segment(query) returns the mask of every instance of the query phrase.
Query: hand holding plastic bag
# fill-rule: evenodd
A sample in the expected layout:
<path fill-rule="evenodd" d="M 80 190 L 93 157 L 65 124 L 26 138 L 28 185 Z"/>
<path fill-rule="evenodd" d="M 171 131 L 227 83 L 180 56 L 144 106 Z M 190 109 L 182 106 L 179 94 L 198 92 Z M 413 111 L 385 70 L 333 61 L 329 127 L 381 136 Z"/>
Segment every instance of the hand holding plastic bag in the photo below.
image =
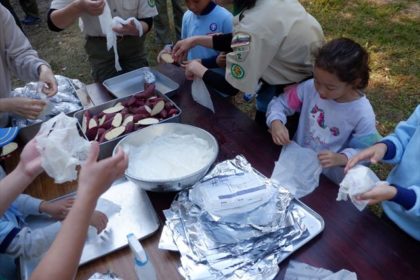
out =
<path fill-rule="evenodd" d="M 352 202 L 359 211 L 361 211 L 368 205 L 368 200 L 358 200 L 354 197 L 357 195 L 368 191 L 375 187 L 378 183 L 382 182 L 371 169 L 365 166 L 361 165 L 357 165 L 350 169 L 340 184 L 339 190 L 336 201 L 347 200 L 348 195 Z"/>
<path fill-rule="evenodd" d="M 289 190 L 295 197 L 300 198 L 312 192 L 319 184 L 319 177 L 322 171 L 322 168 L 317 157 L 317 154 L 312 149 L 300 147 L 296 142 L 290 142 L 292 143 L 285 146 L 284 145 L 278 161 L 275 164 L 271 179 L 276 181 L 280 185 Z"/>
<path fill-rule="evenodd" d="M 63 112 L 58 115 L 41 125 L 40 131 L 36 137 L 37 143 L 37 147 L 41 155 L 42 161 L 42 166 L 49 176 L 55 179 L 55 183 L 62 183 L 68 181 L 75 180 L 77 176 L 76 166 L 82 163 L 87 157 L 90 146 L 90 142 L 80 136 L 77 127 L 77 119 L 66 116 Z"/>

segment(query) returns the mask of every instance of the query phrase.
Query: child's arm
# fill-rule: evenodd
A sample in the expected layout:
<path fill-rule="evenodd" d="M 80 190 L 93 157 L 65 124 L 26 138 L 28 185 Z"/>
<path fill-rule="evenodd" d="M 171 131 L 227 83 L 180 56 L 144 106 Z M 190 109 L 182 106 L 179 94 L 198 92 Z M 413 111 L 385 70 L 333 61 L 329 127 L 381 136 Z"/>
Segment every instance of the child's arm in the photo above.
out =
<path fill-rule="evenodd" d="M 20 157 L 20 161 L 17 166 L 13 171 L 0 181 L 0 215 L 2 215 L 9 207 L 12 203 L 41 172 L 42 172 L 41 159 L 40 155 L 36 147 L 36 142 L 33 138 L 23 149 Z"/>
<path fill-rule="evenodd" d="M 412 115 L 405 121 L 400 122 L 396 127 L 393 133 L 385 137 L 382 141 L 388 141 L 392 142 L 395 146 L 395 151 L 393 151 L 393 155 L 386 158 L 387 163 L 395 164 L 400 162 L 401 158 L 404 153 L 407 144 L 410 140 L 415 132 L 417 127 L 419 126 L 420 120 L 420 105 L 418 105 Z"/>
<path fill-rule="evenodd" d="M 112 157 L 96 162 L 99 152 L 99 143 L 93 142 L 88 158 L 82 166 L 79 177 L 79 184 L 77 192 L 77 196 L 73 206 L 63 223 L 62 227 L 57 237 L 44 257 L 31 276 L 31 279 L 73 279 L 76 273 L 84 243 L 86 238 L 88 226 L 98 198 L 104 192 L 108 189 L 114 180 L 122 176 L 128 164 L 128 158 L 121 149 Z"/>
<path fill-rule="evenodd" d="M 337 166 L 344 166 L 347 164 L 348 160 L 347 156 L 345 154 L 332 152 L 330 151 L 322 151 L 318 153 L 318 158 L 322 167 L 325 168 Z"/>
<path fill-rule="evenodd" d="M 383 143 L 378 143 L 362 151 L 353 157 L 348 161 L 344 170 L 346 172 L 349 170 L 359 162 L 362 161 L 368 160 L 372 163 L 375 164 L 382 160 L 387 152 L 387 145 Z"/>
<path fill-rule="evenodd" d="M 286 92 L 277 97 L 274 97 L 268 106 L 267 113 L 267 125 L 270 129 L 272 136 L 273 142 L 278 145 L 285 145 L 290 143 L 290 138 L 289 133 L 285 125 L 287 121 L 287 116 L 293 115 L 296 111 L 300 111 L 302 104 L 302 98 L 299 94 L 298 85 L 294 85 L 286 90 Z"/>
<path fill-rule="evenodd" d="M 416 204 L 417 196 L 416 192 L 412 189 L 408 189 L 397 186 L 386 184 L 380 184 L 369 191 L 356 196 L 356 199 L 361 200 L 369 200 L 369 205 L 376 204 L 387 200 L 392 201 L 400 205 L 405 209 L 408 210 L 412 209 L 415 204 Z"/>
<path fill-rule="evenodd" d="M 54 240 L 58 232 L 59 232 L 61 223 L 60 222 L 56 222 L 43 228 L 33 230 L 28 227 L 24 227 L 19 230 L 9 244 L 4 252 L 6 254 L 14 257 L 18 257 L 22 256 L 28 258 L 32 258 L 37 257 L 41 255 L 46 252 Z"/>
<path fill-rule="evenodd" d="M 52 218 L 56 220 L 63 220 L 72 207 L 74 201 L 74 197 L 70 197 L 68 198 L 52 201 L 42 201 L 39 206 L 39 211 L 40 213 L 44 213 L 48 215 Z"/>
<path fill-rule="evenodd" d="M 298 85 L 293 85 L 285 91 L 285 93 L 273 98 L 269 104 L 266 115 L 267 115 L 267 126 L 271 128 L 271 124 L 274 120 L 278 120 L 285 125 L 287 121 L 287 116 L 291 116 L 296 112 L 300 111 L 302 105 L 303 97 L 302 91 L 300 90 Z"/>

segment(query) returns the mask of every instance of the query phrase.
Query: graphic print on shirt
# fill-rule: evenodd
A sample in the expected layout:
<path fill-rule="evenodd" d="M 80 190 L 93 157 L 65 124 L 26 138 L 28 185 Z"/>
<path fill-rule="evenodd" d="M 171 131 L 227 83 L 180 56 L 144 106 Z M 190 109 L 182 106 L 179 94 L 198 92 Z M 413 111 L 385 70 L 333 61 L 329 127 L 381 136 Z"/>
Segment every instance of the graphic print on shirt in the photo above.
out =
<path fill-rule="evenodd" d="M 214 33 L 217 29 L 217 24 L 215 23 L 211 23 L 209 26 L 210 33 Z"/>
<path fill-rule="evenodd" d="M 338 127 L 329 127 L 325 120 L 325 113 L 323 109 L 315 105 L 310 112 L 310 133 L 312 140 L 315 144 L 319 144 L 324 145 L 332 142 L 331 139 L 333 137 L 339 136 L 340 132 Z"/>

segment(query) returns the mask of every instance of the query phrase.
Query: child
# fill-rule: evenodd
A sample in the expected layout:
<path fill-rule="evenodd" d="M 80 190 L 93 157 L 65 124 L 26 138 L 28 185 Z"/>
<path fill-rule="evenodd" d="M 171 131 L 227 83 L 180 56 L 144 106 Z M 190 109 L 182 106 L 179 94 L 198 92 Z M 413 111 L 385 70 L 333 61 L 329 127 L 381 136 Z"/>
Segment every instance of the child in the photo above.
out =
<path fill-rule="evenodd" d="M 394 132 L 386 137 L 380 142 L 361 152 L 349 160 L 344 171 L 347 171 L 361 160 L 370 160 L 373 164 L 381 160 L 396 165 L 388 176 L 387 183 L 379 185 L 369 191 L 359 195 L 356 199 L 369 200 L 369 204 L 375 204 L 381 202 L 385 213 L 393 221 L 403 230 L 408 234 L 420 242 L 420 174 L 417 169 L 420 165 L 420 104 L 417 107 L 412 115 L 405 121 L 399 123 Z"/>
<path fill-rule="evenodd" d="M 198 35 L 209 35 L 223 33 L 231 33 L 233 26 L 233 16 L 228 10 L 218 5 L 211 0 L 185 0 L 188 10 L 184 13 L 182 23 L 181 39 L 186 39 Z M 225 55 L 218 52 L 212 49 L 201 46 L 195 46 L 189 50 L 186 59 L 189 60 L 199 59 L 203 65 L 204 65 L 208 68 L 214 68 L 224 74 L 225 60 Z"/>
<path fill-rule="evenodd" d="M 92 143 L 88 158 L 82 166 L 79 175 L 77 195 L 73 206 L 63 223 L 63 225 L 56 239 L 31 276 L 31 279 L 74 279 L 76 274 L 87 233 L 89 218 L 92 214 L 99 196 L 109 188 L 113 181 L 121 177 L 124 173 L 128 165 L 128 156 L 120 149 L 111 157 L 98 161 L 97 160 L 99 153 L 99 143 L 93 141 Z"/>
<path fill-rule="evenodd" d="M 21 159 L 15 170 L 4 178 L 1 179 L 0 186 L 0 198 L 1 202 L 0 213 L 0 277 L 14 274 L 14 268 L 13 259 L 22 256 L 28 258 L 38 257 L 46 251 L 54 240 L 61 226 L 60 222 L 54 223 L 44 228 L 33 230 L 25 225 L 25 218 L 29 215 L 37 215 L 46 214 L 56 220 L 60 220 L 64 219 L 72 206 L 74 198 L 68 198 L 52 202 L 48 202 L 23 194 L 19 195 L 36 176 L 42 172 L 39 154 L 35 146 L 35 141 L 33 140 L 26 145 L 21 154 Z M 107 217 L 99 211 L 95 211 L 90 220 L 90 224 L 96 228 L 98 233 L 106 227 L 107 223 Z M 2 143 L 6 143 L 13 140 L 15 135 L 9 133 L 6 137 L 8 141 L 4 141 L 5 137 L 2 138 Z"/>
<path fill-rule="evenodd" d="M 198 35 L 208 35 L 220 33 L 231 33 L 233 28 L 233 15 L 226 9 L 218 5 L 211 0 L 186 0 L 186 4 L 188 9 L 184 14 L 182 22 L 182 27 L 181 38 L 183 39 Z M 210 48 L 206 48 L 201 46 L 196 46 L 189 50 L 187 58 L 188 60 L 201 59 L 203 65 L 207 66 L 209 68 L 224 68 L 224 65 L 221 66 L 216 64 L 216 57 L 218 56 L 218 52 Z"/>
<path fill-rule="evenodd" d="M 300 112 L 299 124 L 294 139 L 300 146 L 310 148 L 317 152 L 324 174 L 336 183 L 340 182 L 344 176 L 343 169 L 336 167 L 345 166 L 348 160 L 356 153 L 358 149 L 368 147 L 377 141 L 380 137 L 375 126 L 375 117 L 372 107 L 362 91 L 367 86 L 369 77 L 368 54 L 358 43 L 346 38 L 332 40 L 323 46 L 315 57 L 314 78 L 288 88 L 284 94 L 274 99 L 270 102 L 267 113 L 267 124 L 270 128 L 273 140 L 277 145 L 286 145 L 290 143 L 289 133 L 285 125 L 287 116 Z"/>

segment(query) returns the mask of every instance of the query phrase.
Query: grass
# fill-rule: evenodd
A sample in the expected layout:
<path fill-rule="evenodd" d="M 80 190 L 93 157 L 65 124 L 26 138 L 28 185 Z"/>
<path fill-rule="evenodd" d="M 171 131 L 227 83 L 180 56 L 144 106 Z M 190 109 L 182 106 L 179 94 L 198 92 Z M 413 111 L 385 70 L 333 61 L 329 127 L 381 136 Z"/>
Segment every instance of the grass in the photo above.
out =
<path fill-rule="evenodd" d="M 378 128 L 382 135 L 389 134 L 399 121 L 406 119 L 420 102 L 420 94 L 418 88 L 420 84 L 420 4 L 416 1 L 376 0 L 301 0 L 302 5 L 320 22 L 323 27 L 326 38 L 330 39 L 343 36 L 354 39 L 367 48 L 371 57 L 371 78 L 369 86 L 366 91 L 377 115 Z M 55 73 L 78 79 L 85 83 L 91 83 L 90 68 L 83 47 L 83 39 L 76 24 L 62 32 L 58 33 L 48 31 L 45 21 L 47 11 L 49 7 L 49 2 L 45 0 L 37 0 L 42 15 L 43 21 L 40 25 L 25 27 L 25 31 L 34 47 L 44 59 L 50 63 Z M 155 59 L 159 49 L 155 41 L 153 29 L 147 36 L 146 42 L 149 61 L 151 65 L 156 64 Z M 241 96 L 235 96 L 231 101 L 250 116 L 254 114 L 254 104 L 244 102 Z M 373 167 L 383 180 L 391 168 L 380 164 Z M 23 17 L 22 13 L 16 0 L 11 0 L 17 13 Z"/>

